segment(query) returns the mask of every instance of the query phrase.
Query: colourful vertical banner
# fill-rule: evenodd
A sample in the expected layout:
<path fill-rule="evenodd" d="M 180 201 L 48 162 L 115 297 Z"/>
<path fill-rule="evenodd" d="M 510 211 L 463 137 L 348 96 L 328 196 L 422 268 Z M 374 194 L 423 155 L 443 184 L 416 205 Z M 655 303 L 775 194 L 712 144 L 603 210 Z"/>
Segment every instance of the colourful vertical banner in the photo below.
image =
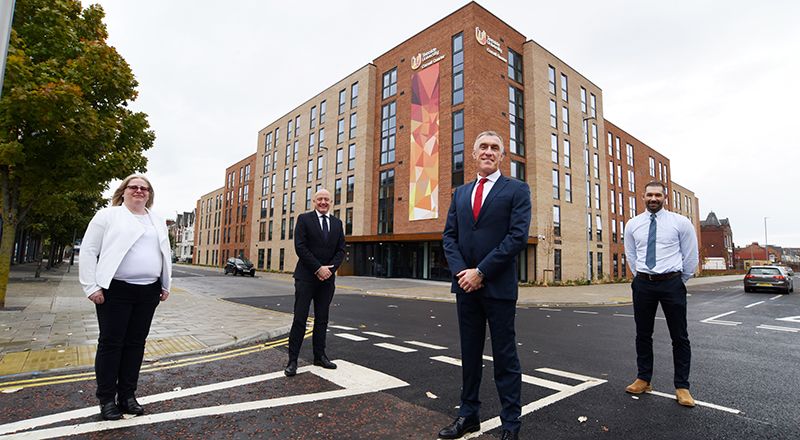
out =
<path fill-rule="evenodd" d="M 439 64 L 437 63 L 412 76 L 411 119 L 411 137 L 410 156 L 411 160 L 409 186 L 409 221 L 438 218 L 439 202 L 438 203 L 439 175 Z"/>

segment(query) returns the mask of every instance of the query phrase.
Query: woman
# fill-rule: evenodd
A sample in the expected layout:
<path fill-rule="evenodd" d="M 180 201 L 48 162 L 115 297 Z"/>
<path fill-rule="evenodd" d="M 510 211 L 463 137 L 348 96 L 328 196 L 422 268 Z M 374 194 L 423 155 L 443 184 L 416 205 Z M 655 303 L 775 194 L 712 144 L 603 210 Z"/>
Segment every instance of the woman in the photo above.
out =
<path fill-rule="evenodd" d="M 144 410 L 134 398 L 146 340 L 155 310 L 160 301 L 167 300 L 171 281 L 171 266 L 169 240 L 165 221 L 149 210 L 154 200 L 154 191 L 149 181 L 142 175 L 131 175 L 126 178 L 114 193 L 111 207 L 100 210 L 89 224 L 82 243 L 79 269 L 80 281 L 89 300 L 95 303 L 100 332 L 95 364 L 97 385 L 96 395 L 100 402 L 102 419 L 119 420 L 123 413 L 142 415 Z"/>

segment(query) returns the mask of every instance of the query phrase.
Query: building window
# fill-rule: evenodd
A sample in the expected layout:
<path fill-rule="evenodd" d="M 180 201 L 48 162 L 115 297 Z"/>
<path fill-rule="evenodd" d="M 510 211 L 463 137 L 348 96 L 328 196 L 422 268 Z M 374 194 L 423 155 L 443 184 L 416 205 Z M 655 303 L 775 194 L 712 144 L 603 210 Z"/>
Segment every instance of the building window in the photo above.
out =
<path fill-rule="evenodd" d="M 299 136 L 300 126 L 300 115 L 297 115 L 295 119 L 295 131 L 294 135 L 295 137 Z"/>
<path fill-rule="evenodd" d="M 307 187 L 306 196 L 305 210 L 310 212 L 311 208 L 311 204 L 313 195 L 312 194 L 312 187 Z"/>
<path fill-rule="evenodd" d="M 566 75 L 562 73 L 561 76 L 561 96 L 563 101 L 567 102 L 568 100 L 567 76 Z"/>
<path fill-rule="evenodd" d="M 602 219 L 600 215 L 596 215 L 596 238 L 598 242 L 602 242 Z"/>
<path fill-rule="evenodd" d="M 280 238 L 281 240 L 285 240 L 286 238 L 286 220 L 284 217 L 281 221 L 281 234 Z"/>
<path fill-rule="evenodd" d="M 346 203 L 350 203 L 354 201 L 354 175 L 351 175 L 347 177 L 347 186 Z"/>
<path fill-rule="evenodd" d="M 521 156 L 525 156 L 524 137 L 524 98 L 522 90 L 513 86 L 509 86 L 509 113 L 510 127 L 509 148 L 510 152 Z"/>
<path fill-rule="evenodd" d="M 562 281 L 561 262 L 561 249 L 554 249 L 554 266 L 553 264 L 554 270 L 554 281 Z"/>
<path fill-rule="evenodd" d="M 563 105 L 562 110 L 562 130 L 565 134 L 569 134 L 569 112 L 567 107 Z"/>
<path fill-rule="evenodd" d="M 342 180 L 341 178 L 340 178 L 335 180 L 334 202 L 334 205 L 337 205 L 341 203 Z"/>
<path fill-rule="evenodd" d="M 510 168 L 510 173 L 511 177 L 521 181 L 525 181 L 525 163 L 511 159 Z"/>
<path fill-rule="evenodd" d="M 621 165 L 617 164 L 617 176 L 618 186 L 621 188 L 623 188 L 623 176 L 622 169 Z M 613 181 L 612 184 L 613 186 Z"/>
<path fill-rule="evenodd" d="M 572 194 L 571 187 L 571 175 L 566 173 L 565 174 L 565 201 L 569 203 L 572 203 L 572 199 L 571 194 Z"/>
<path fill-rule="evenodd" d="M 285 153 L 285 165 L 289 165 L 289 164 L 291 161 L 291 155 L 292 157 L 291 150 L 291 144 L 290 144 L 286 146 Z"/>
<path fill-rule="evenodd" d="M 273 220 L 270 220 L 268 226 L 267 233 L 268 241 L 271 241 L 273 238 Z"/>
<path fill-rule="evenodd" d="M 548 66 L 548 68 L 549 90 L 551 94 L 555 95 L 556 91 L 556 72 L 554 67 L 552 66 Z"/>
<path fill-rule="evenodd" d="M 295 211 L 296 193 L 297 192 L 293 191 L 291 193 L 291 200 L 290 209 L 290 213 L 294 213 Z"/>
<path fill-rule="evenodd" d="M 348 235 L 352 235 L 353 231 L 353 209 L 352 207 L 348 207 L 347 209 L 346 207 L 345 226 L 345 234 Z"/>
<path fill-rule="evenodd" d="M 627 164 L 630 166 L 634 166 L 634 156 L 633 158 L 634 153 L 634 149 L 632 145 L 628 143 L 626 144 L 627 150 Z"/>
<path fill-rule="evenodd" d="M 349 139 L 353 139 L 356 137 L 357 127 L 357 113 L 354 113 L 350 115 L 350 116 Z"/>
<path fill-rule="evenodd" d="M 560 206 L 554 204 L 553 209 L 553 232 L 554 236 L 559 237 L 561 236 L 561 232 L 560 221 L 561 218 L 560 213 Z"/>
<path fill-rule="evenodd" d="M 568 168 L 571 167 L 571 160 L 570 143 L 569 139 L 564 138 L 563 142 L 564 158 L 564 166 Z"/>
<path fill-rule="evenodd" d="M 596 117 L 597 116 L 596 111 L 596 98 L 594 94 L 590 94 L 590 101 L 591 115 L 592 117 Z"/>
<path fill-rule="evenodd" d="M 265 152 L 267 152 L 271 150 L 272 146 L 272 132 L 268 132 L 270 133 L 266 133 L 265 148 Z"/>
<path fill-rule="evenodd" d="M 274 197 L 270 197 L 269 214 L 269 215 L 271 218 L 274 214 L 274 202 L 275 198 Z"/>
<path fill-rule="evenodd" d="M 597 278 L 601 280 L 604 276 L 603 271 L 603 256 L 602 252 L 597 252 Z"/>
<path fill-rule="evenodd" d="M 590 240 L 591 241 L 593 236 L 592 231 L 592 216 L 591 214 L 587 214 L 587 220 L 588 236 L 588 240 Z"/>
<path fill-rule="evenodd" d="M 269 190 L 269 176 L 262 178 L 262 196 L 264 196 L 268 194 Z"/>
<path fill-rule="evenodd" d="M 318 151 L 322 151 L 324 147 L 325 134 L 325 130 L 324 128 L 320 128 L 319 133 L 318 147 Z"/>
<path fill-rule="evenodd" d="M 394 168 L 380 171 L 379 190 L 378 223 L 378 234 L 393 234 L 393 228 L 394 181 L 394 180 Z"/>
<path fill-rule="evenodd" d="M 317 109 L 316 105 L 310 109 L 310 124 L 309 129 L 314 129 L 316 125 Z"/>
<path fill-rule="evenodd" d="M 322 178 L 324 170 L 324 157 L 320 155 L 317 159 L 317 165 L 316 180 L 318 180 Z"/>
<path fill-rule="evenodd" d="M 557 121 L 557 108 L 555 100 L 550 99 L 550 119 L 551 127 L 556 129 L 558 128 Z"/>
<path fill-rule="evenodd" d="M 619 191 L 618 196 L 619 203 L 619 207 L 618 211 L 619 215 L 624 215 L 624 196 L 622 191 Z"/>
<path fill-rule="evenodd" d="M 315 153 L 316 144 L 315 137 L 315 132 L 311 132 L 309 135 L 308 150 L 308 155 L 311 156 Z"/>
<path fill-rule="evenodd" d="M 586 94 L 587 94 L 586 90 L 584 87 L 580 87 L 581 108 L 582 113 L 586 114 L 587 110 L 587 98 Z"/>
<path fill-rule="evenodd" d="M 626 259 L 625 254 L 621 254 L 620 257 L 621 263 L 620 261 L 621 273 L 622 278 L 624 278 L 627 276 L 626 273 L 627 270 L 626 265 Z"/>
<path fill-rule="evenodd" d="M 314 173 L 314 161 L 315 160 L 311 159 L 308 161 L 307 170 L 307 183 L 309 183 L 313 181 Z"/>
<path fill-rule="evenodd" d="M 354 170 L 355 168 L 356 145 L 354 143 L 349 145 L 348 150 L 348 170 Z"/>
<path fill-rule="evenodd" d="M 595 149 L 597 149 L 599 144 L 598 143 L 598 132 L 596 123 L 592 123 L 592 144 Z"/>
<path fill-rule="evenodd" d="M 558 158 L 559 154 L 558 149 L 558 138 L 556 134 L 551 134 L 551 158 L 552 162 L 557 164 L 559 162 Z"/>
<path fill-rule="evenodd" d="M 508 51 L 508 77 L 513 80 L 520 84 L 523 84 L 523 61 L 522 56 L 518 54 L 509 48 Z"/>
<path fill-rule="evenodd" d="M 270 171 L 271 155 L 267 154 L 264 158 L 264 164 L 263 173 L 266 174 Z"/>
<path fill-rule="evenodd" d="M 651 155 L 649 158 L 649 168 L 650 176 L 654 178 L 655 178 L 655 160 Z"/>
<path fill-rule="evenodd" d="M 342 172 L 343 158 L 343 148 L 338 148 L 336 151 L 336 160 L 335 173 L 337 174 L 341 174 Z"/>
<path fill-rule="evenodd" d="M 612 220 L 611 223 L 612 231 L 612 241 L 613 243 L 617 243 L 618 242 L 617 237 L 617 224 L 616 220 Z"/>
<path fill-rule="evenodd" d="M 636 192 L 635 185 L 635 174 L 633 170 L 628 170 L 628 189 L 629 191 L 634 193 Z"/>
<path fill-rule="evenodd" d="M 320 125 L 324 124 L 325 123 L 326 115 L 326 101 L 322 101 L 320 104 L 320 112 L 319 121 Z"/>
<path fill-rule="evenodd" d="M 459 33 L 452 38 L 453 71 L 452 78 L 452 105 L 454 106 L 464 102 L 464 72 L 463 65 L 464 61 L 463 42 L 463 33 Z"/>
<path fill-rule="evenodd" d="M 259 269 L 263 269 L 264 267 L 264 249 L 259 249 L 258 252 L 258 267 Z"/>
<path fill-rule="evenodd" d="M 273 154 L 272 165 L 272 169 L 274 172 L 277 168 L 278 160 L 278 151 L 276 146 L 276 149 Z"/>
<path fill-rule="evenodd" d="M 559 199 L 560 197 L 559 184 L 559 171 L 554 169 L 552 172 L 553 199 Z"/>
<path fill-rule="evenodd" d="M 383 90 L 382 99 L 386 99 L 393 96 L 397 93 L 397 69 L 395 68 L 383 74 Z"/>
<path fill-rule="evenodd" d="M 294 232 L 294 217 L 291 217 L 289 220 L 288 238 L 289 240 L 293 239 L 294 235 L 293 230 Z"/>
<path fill-rule="evenodd" d="M 297 175 L 297 167 L 295 164 L 292 168 L 292 173 L 291 186 L 292 188 L 296 187 Z"/>
<path fill-rule="evenodd" d="M 288 195 L 289 194 L 285 193 L 283 195 L 283 202 L 282 211 L 282 215 L 284 215 L 287 213 L 288 205 Z"/>
<path fill-rule="evenodd" d="M 246 202 L 249 200 L 249 184 L 242 187 L 243 189 L 243 201 Z"/>
<path fill-rule="evenodd" d="M 619 254 L 615 253 L 614 255 L 613 253 L 613 278 L 617 279 L 618 277 L 619 279 Z"/>
<path fill-rule="evenodd" d="M 394 162 L 395 158 L 396 115 L 396 100 L 382 106 L 381 139 L 381 149 L 380 164 L 382 165 Z"/>
<path fill-rule="evenodd" d="M 261 205 L 260 218 L 266 218 L 268 213 L 269 201 L 269 199 L 264 199 L 261 201 Z"/>
<path fill-rule="evenodd" d="M 458 110 L 452 114 L 452 172 L 451 187 L 457 187 L 463 185 L 464 181 L 464 114 L 463 110 Z"/>
<path fill-rule="evenodd" d="M 611 190 L 610 203 L 610 209 L 612 214 L 616 214 L 616 192 L 613 190 Z"/>
<path fill-rule="evenodd" d="M 284 270 L 285 250 L 284 248 L 280 248 L 279 253 L 279 271 L 283 271 Z"/>
<path fill-rule="evenodd" d="M 593 162 L 594 178 L 599 179 L 599 156 L 597 153 L 593 153 Z"/>
<path fill-rule="evenodd" d="M 635 207 L 636 201 L 635 196 L 629 196 L 629 218 L 632 218 L 636 216 L 636 205 Z"/>
<path fill-rule="evenodd" d="M 346 89 L 344 89 L 339 92 L 339 109 L 338 114 L 340 115 L 344 113 L 345 112 L 346 98 Z"/>
<path fill-rule="evenodd" d="M 280 137 L 279 132 L 280 128 L 279 127 L 275 129 L 274 143 L 274 147 L 277 148 L 278 146 Z"/>
<path fill-rule="evenodd" d="M 350 108 L 353 109 L 357 107 L 358 103 L 358 82 L 357 82 L 351 85 L 351 104 Z"/>
<path fill-rule="evenodd" d="M 294 120 L 290 119 L 289 120 L 287 123 L 287 141 L 290 141 L 292 137 L 293 127 L 293 121 Z"/>
<path fill-rule="evenodd" d="M 338 121 L 337 136 L 337 144 L 341 144 L 344 140 L 345 122 L 344 118 L 343 118 Z"/>

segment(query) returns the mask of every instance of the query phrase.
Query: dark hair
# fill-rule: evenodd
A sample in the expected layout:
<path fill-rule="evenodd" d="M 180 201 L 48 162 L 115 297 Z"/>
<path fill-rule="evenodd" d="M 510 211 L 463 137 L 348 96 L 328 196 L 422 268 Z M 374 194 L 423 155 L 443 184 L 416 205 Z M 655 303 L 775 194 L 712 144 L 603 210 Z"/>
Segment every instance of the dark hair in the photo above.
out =
<path fill-rule="evenodd" d="M 657 181 L 651 181 L 645 185 L 645 191 L 646 193 L 648 187 L 655 186 L 660 186 L 662 189 L 664 195 L 668 197 L 668 190 L 666 186 L 666 185 L 661 182 Z"/>

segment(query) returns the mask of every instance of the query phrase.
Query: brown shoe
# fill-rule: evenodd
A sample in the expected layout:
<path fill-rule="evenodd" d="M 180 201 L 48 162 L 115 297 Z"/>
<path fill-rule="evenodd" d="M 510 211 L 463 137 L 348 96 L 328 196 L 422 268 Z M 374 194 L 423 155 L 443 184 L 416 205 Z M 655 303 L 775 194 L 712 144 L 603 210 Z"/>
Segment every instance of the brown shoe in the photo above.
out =
<path fill-rule="evenodd" d="M 676 396 L 679 404 L 688 407 L 695 407 L 695 402 L 690 394 L 688 389 L 676 389 Z"/>
<path fill-rule="evenodd" d="M 642 380 L 637 378 L 634 383 L 626 388 L 626 392 L 633 394 L 640 394 L 644 392 L 652 392 L 651 382 L 646 382 Z"/>

